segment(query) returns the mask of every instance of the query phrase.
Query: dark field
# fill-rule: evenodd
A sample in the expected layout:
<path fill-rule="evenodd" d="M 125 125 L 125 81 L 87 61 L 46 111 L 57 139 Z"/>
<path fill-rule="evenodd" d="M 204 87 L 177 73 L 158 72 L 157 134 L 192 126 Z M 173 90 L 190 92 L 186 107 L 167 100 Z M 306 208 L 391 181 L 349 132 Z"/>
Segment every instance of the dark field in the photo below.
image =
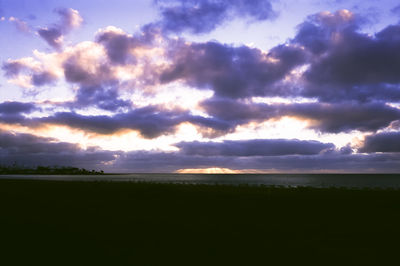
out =
<path fill-rule="evenodd" d="M 238 186 L 179 185 L 138 183 L 98 182 L 73 182 L 0 180 L 0 265 L 206 265 L 271 265 L 304 263 L 318 265 L 398 265 L 400 245 L 400 191 L 384 190 L 362 190 L 254 187 Z"/>

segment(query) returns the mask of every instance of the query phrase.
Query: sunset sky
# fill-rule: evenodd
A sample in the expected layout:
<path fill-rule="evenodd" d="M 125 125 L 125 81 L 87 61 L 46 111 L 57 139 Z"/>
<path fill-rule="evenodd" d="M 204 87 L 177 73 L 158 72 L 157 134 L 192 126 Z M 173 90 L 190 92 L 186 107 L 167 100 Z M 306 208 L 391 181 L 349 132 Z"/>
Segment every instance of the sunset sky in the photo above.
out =
<path fill-rule="evenodd" d="M 398 1 L 380 0 L 252 0 L 137 0 L 85 0 L 0 0 L 0 165 L 16 164 L 23 166 L 50 165 L 66 165 L 116 172 L 224 172 L 229 173 L 252 172 L 400 172 L 400 6 Z"/>

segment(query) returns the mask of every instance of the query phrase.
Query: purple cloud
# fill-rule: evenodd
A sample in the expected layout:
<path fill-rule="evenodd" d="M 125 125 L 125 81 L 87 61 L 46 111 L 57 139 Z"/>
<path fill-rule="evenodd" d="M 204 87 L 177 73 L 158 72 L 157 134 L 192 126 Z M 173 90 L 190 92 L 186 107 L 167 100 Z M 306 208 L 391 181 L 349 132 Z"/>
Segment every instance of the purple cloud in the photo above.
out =
<path fill-rule="evenodd" d="M 25 65 L 22 63 L 18 61 L 11 61 L 9 62 L 3 63 L 2 68 L 6 77 L 14 77 L 18 75 L 24 68 L 25 70 Z"/>
<path fill-rule="evenodd" d="M 362 147 L 359 150 L 359 152 L 367 153 L 382 152 L 400 152 L 400 132 L 383 132 L 381 133 L 374 134 L 372 135 L 366 136 Z"/>
<path fill-rule="evenodd" d="M 73 29 L 79 27 L 83 20 L 78 11 L 70 8 L 59 8 L 54 11 L 60 16 L 60 22 L 52 25 L 52 26 L 39 29 L 37 33 L 52 47 L 58 50 L 62 48 L 63 42 L 63 36 Z"/>
<path fill-rule="evenodd" d="M 90 147 L 84 150 L 80 148 L 78 144 L 60 142 L 52 138 L 44 138 L 29 134 L 17 133 L 11 133 L 3 131 L 0 131 L 0 159 L 3 165 L 9 165 L 16 163 L 23 166 L 52 165 L 65 165 L 66 161 L 70 166 L 81 167 L 88 167 L 98 169 L 102 169 L 105 162 L 112 162 L 120 152 L 103 151 L 95 147 Z"/>
<path fill-rule="evenodd" d="M 135 109 L 125 113 L 119 113 L 111 116 L 101 115 L 86 116 L 77 114 L 72 112 L 67 112 L 57 113 L 52 116 L 36 120 L 37 123 L 44 123 L 66 125 L 70 127 L 100 134 L 112 134 L 124 129 L 128 129 L 137 130 L 144 138 L 154 138 L 164 134 L 169 134 L 175 132 L 177 125 L 186 120 L 185 118 L 185 114 L 177 110 L 176 111 L 162 110 L 155 106 L 148 106 L 143 108 Z"/>
<path fill-rule="evenodd" d="M 12 114 L 29 113 L 37 109 L 37 107 L 32 103 L 27 103 L 11 101 L 7 101 L 9 102 L 4 102 L 0 103 L 0 114 Z"/>
<path fill-rule="evenodd" d="M 312 122 L 310 127 L 319 131 L 333 133 L 348 132 L 352 130 L 367 131 L 375 131 L 381 128 L 388 126 L 391 122 L 400 118 L 400 110 L 389 106 L 380 102 L 375 102 L 360 104 L 356 102 L 341 102 L 343 103 L 331 104 L 312 103 L 306 104 L 292 104 L 285 107 L 284 113 L 288 115 L 304 119 L 310 119 Z"/>
<path fill-rule="evenodd" d="M 294 139 L 289 140 L 287 139 L 254 139 L 250 140 L 231 141 L 227 140 L 221 142 L 181 142 L 175 145 L 183 154 L 188 155 L 213 156 L 271 156 L 294 155 L 315 155 L 320 153 L 325 150 L 334 149 L 335 146 L 331 143 L 323 143 L 316 141 L 305 141 Z"/>
<path fill-rule="evenodd" d="M 26 22 L 18 18 L 14 17 L 10 17 L 9 20 L 11 22 L 14 24 L 17 30 L 23 33 L 30 33 L 31 30 Z"/>
<path fill-rule="evenodd" d="M 348 12 L 340 16 L 336 13 L 326 16 L 333 20 L 330 24 L 321 22 L 313 17 L 304 23 L 300 25 L 298 33 L 291 43 L 302 45 L 314 55 L 310 59 L 310 66 L 303 76 L 304 88 L 300 95 L 307 97 L 316 97 L 323 101 L 334 101 L 349 100 L 368 101 L 380 99 L 396 101 L 400 99 L 400 92 L 399 88 L 400 80 L 400 57 L 397 51 L 400 44 L 400 25 L 390 25 L 373 36 L 357 31 L 362 20 L 354 19 L 354 15 Z"/>
<path fill-rule="evenodd" d="M 295 117 L 301 119 L 310 120 L 309 127 L 318 131 L 329 133 L 333 133 L 348 132 L 352 130 L 367 131 L 375 131 L 390 125 L 391 122 L 400 119 L 400 110 L 389 106 L 381 102 L 360 103 L 356 102 L 322 103 L 303 103 L 281 104 L 248 103 L 230 99 L 225 99 L 211 98 L 200 103 L 200 106 L 210 115 L 215 119 L 223 120 L 230 125 L 229 128 L 234 128 L 238 125 L 246 124 L 253 121 L 265 121 L 272 118 L 278 118 L 286 116 Z"/>
<path fill-rule="evenodd" d="M 287 92 L 283 92 L 272 85 L 278 82 L 295 67 L 305 63 L 305 55 L 301 49 L 293 46 L 280 45 L 272 49 L 268 55 L 263 54 L 261 50 L 245 46 L 235 47 L 214 42 L 208 42 L 206 43 L 196 43 L 188 45 L 183 45 L 175 48 L 171 55 L 173 63 L 169 68 L 162 73 L 160 79 L 163 84 L 177 80 L 182 80 L 191 86 L 200 89 L 210 89 L 214 91 L 216 96 L 234 98 L 242 98 L 254 96 L 273 96 L 287 94 Z"/>
<path fill-rule="evenodd" d="M 213 30 L 228 19 L 235 17 L 245 18 L 249 21 L 261 21 L 275 18 L 277 14 L 273 9 L 270 0 L 255 0 L 251 1 L 241 0 L 188 0 L 190 1 L 178 0 L 169 1 L 161 0 L 156 0 L 155 3 L 159 6 L 162 18 L 160 23 L 164 31 L 178 33 L 186 31 L 195 34 L 207 33 Z"/>

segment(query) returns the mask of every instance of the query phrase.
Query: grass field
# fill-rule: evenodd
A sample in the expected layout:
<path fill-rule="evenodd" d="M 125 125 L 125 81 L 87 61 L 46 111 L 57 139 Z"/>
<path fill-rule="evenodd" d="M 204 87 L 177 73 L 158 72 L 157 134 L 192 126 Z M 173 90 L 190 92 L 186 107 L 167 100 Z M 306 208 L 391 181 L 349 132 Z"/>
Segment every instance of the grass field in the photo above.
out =
<path fill-rule="evenodd" d="M 153 184 L 145 183 L 87 182 L 0 180 L 0 265 L 273 265 L 286 264 L 297 265 L 301 262 L 318 265 L 398 265 L 388 263 L 392 259 L 399 261 L 397 253 L 400 247 L 400 191 L 382 190 L 361 190 L 263 187 Z"/>

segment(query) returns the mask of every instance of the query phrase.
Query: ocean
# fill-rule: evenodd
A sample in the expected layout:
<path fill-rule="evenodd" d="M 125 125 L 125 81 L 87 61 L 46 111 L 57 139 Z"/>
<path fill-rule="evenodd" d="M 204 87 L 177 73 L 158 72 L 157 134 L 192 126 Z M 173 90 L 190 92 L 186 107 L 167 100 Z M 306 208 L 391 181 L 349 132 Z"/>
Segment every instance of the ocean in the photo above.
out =
<path fill-rule="evenodd" d="M 305 187 L 326 188 L 330 187 L 345 188 L 369 188 L 400 189 L 400 174 L 199 174 L 149 173 L 141 173 L 139 174 L 117 174 L 95 175 L 0 175 L 0 179 L 44 180 L 73 181 L 122 182 L 146 182 L 165 183 L 188 184 L 230 185 L 243 185 L 258 186 L 262 185 L 269 186 L 294 187 Z"/>

